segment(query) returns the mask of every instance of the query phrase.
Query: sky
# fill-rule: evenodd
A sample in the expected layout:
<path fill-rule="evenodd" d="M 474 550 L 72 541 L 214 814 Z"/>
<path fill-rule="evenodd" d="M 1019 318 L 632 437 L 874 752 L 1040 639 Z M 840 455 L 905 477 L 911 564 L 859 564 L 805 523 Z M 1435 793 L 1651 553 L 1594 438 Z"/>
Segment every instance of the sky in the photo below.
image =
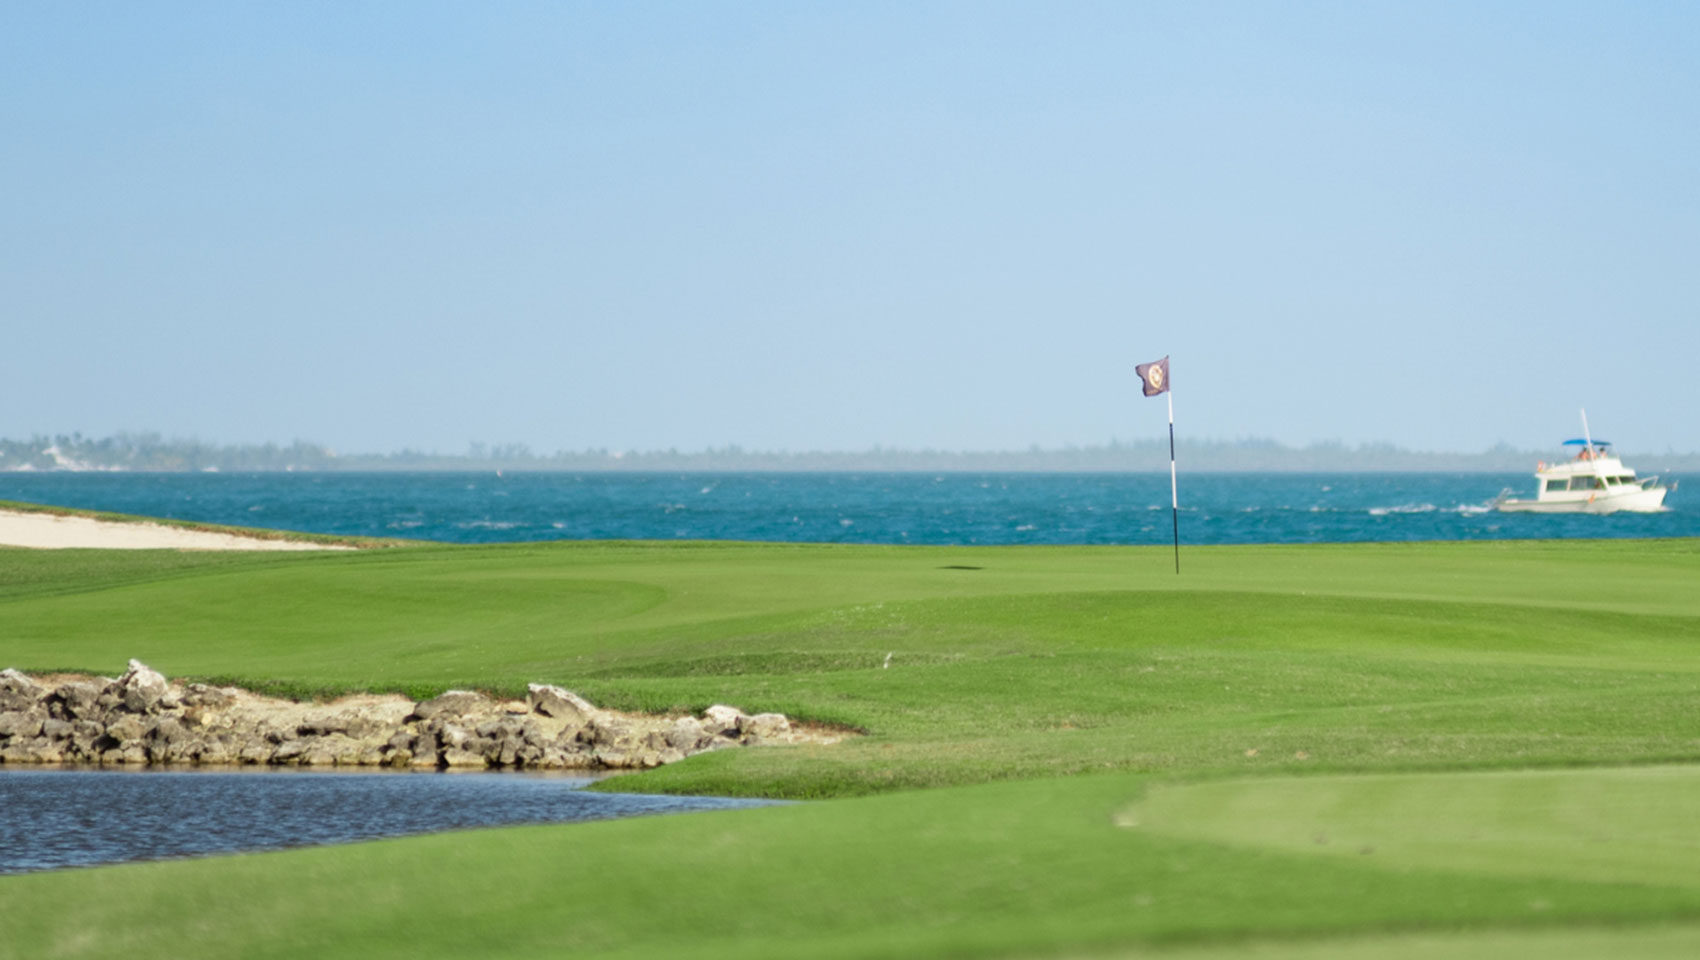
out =
<path fill-rule="evenodd" d="M 1165 403 L 1141 398 L 1133 365 L 1171 355 L 1176 431 L 1185 438 L 1394 444 L 1417 450 L 1541 449 L 1578 434 L 1584 406 L 1594 431 L 1628 451 L 1700 451 L 1700 4 L 1651 2 L 857 3 L 102 3 L 0 5 L 0 436 L 147 431 L 224 443 L 313 440 L 347 452 L 464 451 L 470 441 L 559 449 L 980 450 L 1089 445 L 1164 436 Z"/>

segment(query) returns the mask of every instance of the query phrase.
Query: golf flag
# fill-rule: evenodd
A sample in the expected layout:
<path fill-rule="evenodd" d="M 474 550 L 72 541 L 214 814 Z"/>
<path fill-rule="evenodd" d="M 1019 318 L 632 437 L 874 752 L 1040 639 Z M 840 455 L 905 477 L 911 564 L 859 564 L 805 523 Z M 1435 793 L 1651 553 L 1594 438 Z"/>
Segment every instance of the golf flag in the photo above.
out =
<path fill-rule="evenodd" d="M 1136 366 L 1136 371 L 1141 380 L 1144 397 L 1151 397 L 1160 394 L 1168 394 L 1169 437 L 1171 460 L 1171 483 L 1172 517 L 1174 536 L 1175 573 L 1179 574 L 1178 489 L 1176 478 L 1173 404 L 1171 388 L 1169 356 L 1165 356 L 1161 360 Z"/>
<path fill-rule="evenodd" d="M 1150 397 L 1169 391 L 1169 359 L 1166 355 L 1161 360 L 1145 364 L 1136 365 L 1136 372 L 1142 382 L 1144 396 Z"/>

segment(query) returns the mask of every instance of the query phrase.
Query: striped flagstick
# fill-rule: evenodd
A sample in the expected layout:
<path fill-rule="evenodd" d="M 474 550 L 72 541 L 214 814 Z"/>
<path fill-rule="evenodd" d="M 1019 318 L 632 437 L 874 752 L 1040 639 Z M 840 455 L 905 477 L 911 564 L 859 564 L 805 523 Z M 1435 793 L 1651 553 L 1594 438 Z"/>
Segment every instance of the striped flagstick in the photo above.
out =
<path fill-rule="evenodd" d="M 1174 562 L 1176 575 L 1180 574 L 1178 522 L 1178 490 L 1175 451 L 1173 409 L 1172 392 L 1166 389 L 1169 421 L 1169 434 L 1171 458 L 1171 483 L 1172 517 L 1174 544 Z"/>
<path fill-rule="evenodd" d="M 1170 359 L 1166 355 L 1162 360 L 1136 366 L 1136 371 L 1142 382 L 1143 395 L 1147 397 L 1154 396 L 1160 393 L 1167 394 L 1169 429 L 1169 441 L 1171 457 L 1171 493 L 1175 572 L 1179 575 L 1178 490 L 1175 452 L 1173 406 L 1170 376 Z"/>

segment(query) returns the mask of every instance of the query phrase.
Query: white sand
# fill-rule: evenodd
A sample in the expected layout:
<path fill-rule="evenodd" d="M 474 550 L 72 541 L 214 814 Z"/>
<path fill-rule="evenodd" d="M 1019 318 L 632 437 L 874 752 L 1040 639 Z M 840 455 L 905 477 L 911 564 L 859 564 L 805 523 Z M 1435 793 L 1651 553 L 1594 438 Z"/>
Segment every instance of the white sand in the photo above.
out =
<path fill-rule="evenodd" d="M 171 527 L 148 523 L 111 522 L 82 517 L 8 511 L 0 511 L 0 545 L 50 549 L 73 548 L 213 550 L 294 550 L 353 549 L 353 547 L 277 539 L 266 539 Z"/>

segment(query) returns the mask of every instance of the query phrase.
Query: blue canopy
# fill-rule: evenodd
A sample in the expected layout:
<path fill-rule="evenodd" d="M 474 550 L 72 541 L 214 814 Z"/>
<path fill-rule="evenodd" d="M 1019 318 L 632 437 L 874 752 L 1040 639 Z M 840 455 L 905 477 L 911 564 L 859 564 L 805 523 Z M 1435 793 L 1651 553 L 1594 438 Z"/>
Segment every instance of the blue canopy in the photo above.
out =
<path fill-rule="evenodd" d="M 1582 446 L 1587 445 L 1589 441 L 1582 439 L 1570 439 L 1563 442 L 1563 445 L 1569 446 L 1573 445 Z M 1609 441 L 1596 439 L 1592 441 L 1592 445 L 1598 447 L 1610 446 Z"/>

